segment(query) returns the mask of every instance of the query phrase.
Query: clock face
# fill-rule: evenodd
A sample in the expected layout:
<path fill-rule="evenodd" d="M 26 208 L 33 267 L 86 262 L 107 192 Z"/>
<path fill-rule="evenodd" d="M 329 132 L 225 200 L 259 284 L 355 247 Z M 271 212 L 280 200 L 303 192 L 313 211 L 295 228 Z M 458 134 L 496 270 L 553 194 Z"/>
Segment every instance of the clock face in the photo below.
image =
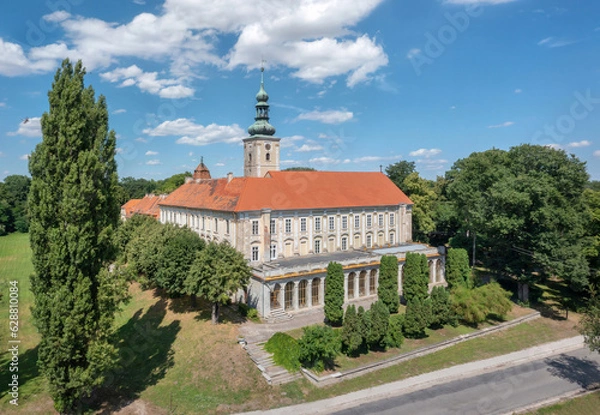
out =
<path fill-rule="evenodd" d="M 271 145 L 267 143 L 265 146 L 266 150 L 270 150 L 271 149 Z"/>

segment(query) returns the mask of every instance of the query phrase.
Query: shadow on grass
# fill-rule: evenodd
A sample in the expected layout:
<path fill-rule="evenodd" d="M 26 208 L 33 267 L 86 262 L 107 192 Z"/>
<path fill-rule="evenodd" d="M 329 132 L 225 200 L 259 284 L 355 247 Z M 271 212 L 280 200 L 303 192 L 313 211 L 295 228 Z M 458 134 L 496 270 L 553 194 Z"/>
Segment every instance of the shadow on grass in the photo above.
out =
<path fill-rule="evenodd" d="M 18 371 L 10 371 L 11 354 L 7 352 L 2 353 L 0 360 L 0 379 L 2 379 L 2 384 L 6 385 L 12 381 L 12 375 L 14 374 L 18 375 L 19 389 L 21 393 L 25 391 L 30 395 L 30 390 L 26 388 L 26 384 L 30 381 L 41 376 L 37 366 L 38 354 L 38 345 L 35 348 L 29 349 L 18 355 Z M 0 392 L 0 399 L 7 395 L 9 391 L 9 387 L 3 387 Z"/>
<path fill-rule="evenodd" d="M 589 360 L 588 359 L 565 355 L 561 355 L 558 359 L 554 360 L 547 359 L 546 363 L 550 366 L 548 370 L 552 375 L 566 380 L 571 383 L 575 383 L 586 389 L 596 386 L 600 381 L 600 366 L 597 362 Z"/>
<path fill-rule="evenodd" d="M 92 398 L 88 408 L 98 410 L 100 414 L 110 414 L 120 409 L 139 397 L 140 393 L 156 383 L 165 376 L 168 369 L 174 365 L 174 352 L 172 346 L 180 329 L 180 321 L 174 321 L 165 326 L 160 326 L 166 314 L 167 304 L 166 299 L 160 299 L 157 303 L 151 306 L 145 314 L 141 309 L 136 312 L 128 322 L 119 329 L 116 335 L 118 340 L 119 360 L 117 368 L 107 375 L 105 383 Z"/>

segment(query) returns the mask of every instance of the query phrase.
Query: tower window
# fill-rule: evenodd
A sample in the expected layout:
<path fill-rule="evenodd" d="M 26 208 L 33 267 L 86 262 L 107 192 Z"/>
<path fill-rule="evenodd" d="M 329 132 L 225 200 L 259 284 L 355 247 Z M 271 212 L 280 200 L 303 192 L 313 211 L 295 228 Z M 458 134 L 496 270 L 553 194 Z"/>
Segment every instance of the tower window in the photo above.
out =
<path fill-rule="evenodd" d="M 249 156 L 249 161 L 252 162 L 252 154 L 247 155 Z"/>
<path fill-rule="evenodd" d="M 270 161 L 270 153 L 266 153 L 266 161 Z"/>

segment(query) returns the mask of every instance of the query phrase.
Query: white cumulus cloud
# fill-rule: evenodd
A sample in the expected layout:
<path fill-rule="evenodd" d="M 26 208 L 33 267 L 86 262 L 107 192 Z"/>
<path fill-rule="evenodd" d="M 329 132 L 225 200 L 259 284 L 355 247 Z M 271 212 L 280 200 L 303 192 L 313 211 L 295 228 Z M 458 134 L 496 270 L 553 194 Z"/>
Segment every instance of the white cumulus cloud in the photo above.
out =
<path fill-rule="evenodd" d="M 106 72 L 100 74 L 101 78 L 112 83 L 121 82 L 119 86 L 124 87 L 136 85 L 141 90 L 148 93 L 160 96 L 162 98 L 174 99 L 190 97 L 194 95 L 194 89 L 182 85 L 180 80 L 172 79 L 158 79 L 158 72 L 145 72 L 135 64 L 125 68 L 117 68 L 112 71 Z"/>
<path fill-rule="evenodd" d="M 145 154 L 147 156 L 154 156 L 159 154 L 160 153 L 156 151 L 152 151 L 148 150 Z"/>
<path fill-rule="evenodd" d="M 572 148 L 578 148 L 590 146 L 593 143 L 587 140 L 581 140 L 583 141 L 573 142 L 567 144 L 567 147 Z"/>
<path fill-rule="evenodd" d="M 321 145 L 315 144 L 304 144 L 295 151 L 300 152 L 307 152 L 318 151 L 323 150 L 323 147 Z"/>
<path fill-rule="evenodd" d="M 441 153 L 443 151 L 442 150 L 434 148 L 432 149 L 428 149 L 422 148 L 417 150 L 416 150 L 409 153 L 410 157 L 421 157 L 430 158 L 435 156 Z"/>
<path fill-rule="evenodd" d="M 39 137 L 43 136 L 42 135 L 41 126 L 40 122 L 42 117 L 33 117 L 22 121 L 19 125 L 17 131 L 12 132 L 8 132 L 7 135 L 12 136 Z"/>
<path fill-rule="evenodd" d="M 353 117 L 353 112 L 344 110 L 334 110 L 320 111 L 316 110 L 314 111 L 306 112 L 301 114 L 297 116 L 296 120 L 305 120 L 318 121 L 327 124 L 337 124 L 345 122 L 351 120 Z"/>
<path fill-rule="evenodd" d="M 246 136 L 245 131 L 236 124 L 230 125 L 222 125 L 212 124 L 205 126 L 197 124 L 190 120 L 185 118 L 181 118 L 173 121 L 166 121 L 154 128 L 150 129 L 146 129 L 142 132 L 151 136 L 181 136 L 176 142 L 179 144 L 187 144 L 199 146 L 216 143 L 238 143 Z"/>
<path fill-rule="evenodd" d="M 501 124 L 491 125 L 486 128 L 492 129 L 509 127 L 515 124 L 514 123 L 513 121 L 507 121 Z"/>
<path fill-rule="evenodd" d="M 158 165 L 163 164 L 157 159 L 152 159 L 154 160 L 150 160 L 145 163 L 147 165 Z"/>

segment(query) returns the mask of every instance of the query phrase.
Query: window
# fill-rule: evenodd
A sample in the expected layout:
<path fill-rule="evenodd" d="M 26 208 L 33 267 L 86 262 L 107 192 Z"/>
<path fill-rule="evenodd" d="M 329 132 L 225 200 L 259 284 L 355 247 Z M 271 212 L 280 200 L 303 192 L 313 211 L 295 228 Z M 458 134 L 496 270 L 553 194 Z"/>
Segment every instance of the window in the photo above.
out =
<path fill-rule="evenodd" d="M 301 218 L 300 221 L 300 231 L 302 232 L 306 232 L 307 228 L 307 219 L 305 218 Z"/>
<path fill-rule="evenodd" d="M 395 243 L 395 235 L 392 231 L 389 235 L 389 243 L 392 245 L 396 244 Z"/>
<path fill-rule="evenodd" d="M 290 310 L 293 306 L 294 287 L 294 283 L 293 282 L 289 282 L 285 285 L 284 294 L 284 309 L 286 310 Z"/>
<path fill-rule="evenodd" d="M 253 220 L 252 223 L 252 235 L 258 235 L 258 220 Z"/>
<path fill-rule="evenodd" d="M 317 254 L 321 253 L 321 240 L 318 239 L 314 241 L 314 253 Z"/>
<path fill-rule="evenodd" d="M 367 228 L 371 228 L 372 226 L 372 215 L 370 214 L 369 213 L 366 217 L 366 224 Z"/>
<path fill-rule="evenodd" d="M 380 228 L 384 226 L 384 216 L 383 214 L 379 214 L 378 217 L 378 225 Z"/>
<path fill-rule="evenodd" d="M 229 234 L 230 232 L 230 223 L 228 218 L 226 221 L 226 233 Z"/>
<path fill-rule="evenodd" d="M 203 216 L 202 219 L 202 230 L 205 230 L 205 216 Z"/>
<path fill-rule="evenodd" d="M 270 161 L 270 153 L 266 153 L 266 161 Z"/>
<path fill-rule="evenodd" d="M 270 222 L 270 234 L 275 234 L 276 232 L 276 221 L 275 219 L 271 219 Z"/>
<path fill-rule="evenodd" d="M 373 295 L 377 293 L 377 271 L 375 270 L 371 270 L 369 280 L 369 286 L 370 294 Z"/>
<path fill-rule="evenodd" d="M 330 216 L 329 219 L 329 230 L 332 231 L 335 229 L 335 218 L 334 216 Z"/>
<path fill-rule="evenodd" d="M 298 304 L 299 308 L 303 308 L 307 306 L 307 289 L 308 283 L 306 280 L 302 280 L 299 284 L 298 289 Z"/>
<path fill-rule="evenodd" d="M 312 282 L 312 304 L 314 305 L 318 305 L 319 303 L 320 280 L 319 278 L 315 278 Z"/>
<path fill-rule="evenodd" d="M 348 217 L 346 216 L 342 216 L 341 219 L 342 229 L 345 230 L 348 228 Z"/>
<path fill-rule="evenodd" d="M 355 215 L 354 218 L 354 225 L 355 229 L 361 228 L 360 227 L 360 217 L 359 215 Z"/>
<path fill-rule="evenodd" d="M 215 223 L 215 226 L 214 231 L 217 232 L 218 232 L 218 218 L 216 218 L 214 219 Z"/>
<path fill-rule="evenodd" d="M 395 226 L 395 215 L 394 213 L 390 213 L 389 216 L 389 225 L 391 226 Z"/>
<path fill-rule="evenodd" d="M 270 247 L 270 255 L 271 259 L 276 259 L 277 257 L 277 246 L 274 244 L 273 243 Z"/>
<path fill-rule="evenodd" d="M 315 231 L 321 231 L 321 218 L 319 217 L 315 217 L 314 220 L 314 225 Z"/>
<path fill-rule="evenodd" d="M 348 242 L 347 237 L 342 237 L 341 242 L 341 248 L 343 251 L 347 250 L 347 246 Z"/>
<path fill-rule="evenodd" d="M 348 277 L 347 284 L 348 284 L 347 289 L 347 294 L 348 299 L 350 299 L 354 298 L 355 289 L 355 282 L 356 274 L 353 272 L 351 272 Z"/>
<path fill-rule="evenodd" d="M 292 220 L 290 218 L 286 218 L 288 219 L 285 219 L 285 232 L 287 233 L 291 233 L 292 231 Z"/>
<path fill-rule="evenodd" d="M 370 234 L 369 233 L 366 237 L 366 246 L 367 248 L 371 248 L 372 246 L 372 235 Z"/>
<path fill-rule="evenodd" d="M 258 261 L 259 259 L 259 247 L 257 246 L 253 246 L 252 248 L 251 255 L 252 253 L 251 257 L 252 261 Z"/>

